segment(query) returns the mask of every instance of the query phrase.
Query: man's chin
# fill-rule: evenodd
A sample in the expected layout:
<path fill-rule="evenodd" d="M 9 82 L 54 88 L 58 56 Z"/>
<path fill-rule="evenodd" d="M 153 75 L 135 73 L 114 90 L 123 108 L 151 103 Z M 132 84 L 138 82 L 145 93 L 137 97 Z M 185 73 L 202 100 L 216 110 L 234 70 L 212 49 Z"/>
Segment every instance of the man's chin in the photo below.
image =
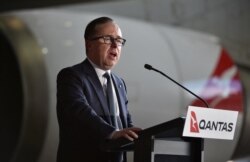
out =
<path fill-rule="evenodd" d="M 115 61 L 111 62 L 105 66 L 107 67 L 105 68 L 111 69 L 115 66 L 117 62 Z"/>

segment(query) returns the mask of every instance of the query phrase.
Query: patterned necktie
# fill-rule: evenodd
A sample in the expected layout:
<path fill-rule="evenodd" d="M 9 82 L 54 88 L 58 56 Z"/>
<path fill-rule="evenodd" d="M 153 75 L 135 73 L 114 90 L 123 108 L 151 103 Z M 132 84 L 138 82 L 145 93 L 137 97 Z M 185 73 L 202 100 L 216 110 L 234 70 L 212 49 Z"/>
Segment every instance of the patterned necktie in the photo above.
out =
<path fill-rule="evenodd" d="M 106 72 L 103 76 L 107 79 L 107 84 L 106 93 L 109 106 L 109 108 L 112 124 L 116 129 L 122 129 L 122 127 L 121 120 L 119 116 L 116 112 L 116 108 L 114 100 L 114 96 L 112 88 L 111 78 L 109 74 L 107 73 Z"/>

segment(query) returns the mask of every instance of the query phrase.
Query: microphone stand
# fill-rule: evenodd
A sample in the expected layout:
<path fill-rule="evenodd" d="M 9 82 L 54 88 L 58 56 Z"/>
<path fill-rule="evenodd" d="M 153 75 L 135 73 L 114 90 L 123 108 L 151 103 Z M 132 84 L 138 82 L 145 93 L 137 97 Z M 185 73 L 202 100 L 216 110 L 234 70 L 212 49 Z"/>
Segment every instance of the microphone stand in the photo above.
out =
<path fill-rule="evenodd" d="M 146 69 L 155 71 L 166 77 L 173 82 L 187 91 L 200 100 L 205 104 L 208 109 L 209 107 L 209 106 L 207 102 L 203 99 L 191 91 L 187 88 L 182 85 L 167 75 L 161 71 L 152 67 L 151 65 L 147 64 L 144 65 L 144 66 Z"/>

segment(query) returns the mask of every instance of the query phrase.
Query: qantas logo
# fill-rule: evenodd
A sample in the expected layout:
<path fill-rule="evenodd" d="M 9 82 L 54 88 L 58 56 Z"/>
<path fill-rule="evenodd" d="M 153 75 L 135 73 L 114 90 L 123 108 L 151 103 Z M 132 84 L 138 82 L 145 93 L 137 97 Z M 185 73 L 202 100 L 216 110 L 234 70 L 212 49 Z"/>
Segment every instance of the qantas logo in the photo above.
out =
<path fill-rule="evenodd" d="M 199 133 L 199 129 L 197 120 L 196 115 L 194 111 L 191 111 L 191 115 L 190 126 L 190 131 L 194 133 Z"/>
<path fill-rule="evenodd" d="M 218 58 L 218 62 L 215 68 L 204 87 L 204 89 L 199 91 L 200 93 L 199 95 L 203 98 L 209 103 L 210 107 L 219 108 L 217 107 L 222 107 L 225 109 L 237 111 L 243 111 L 243 90 L 238 70 L 235 65 L 233 61 L 229 56 L 229 55 L 225 49 L 222 49 L 220 57 Z M 204 106 L 202 102 L 199 101 L 201 100 L 195 99 L 191 104 L 191 105 L 198 106 Z M 232 107 L 230 106 L 233 105 Z"/>

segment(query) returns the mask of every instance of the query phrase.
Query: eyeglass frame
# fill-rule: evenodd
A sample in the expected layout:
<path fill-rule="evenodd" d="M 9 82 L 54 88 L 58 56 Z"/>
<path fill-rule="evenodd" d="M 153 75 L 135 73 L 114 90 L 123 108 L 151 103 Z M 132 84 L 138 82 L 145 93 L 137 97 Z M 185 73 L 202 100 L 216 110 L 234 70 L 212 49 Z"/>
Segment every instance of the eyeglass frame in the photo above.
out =
<path fill-rule="evenodd" d="M 97 36 L 90 39 L 88 40 L 94 41 L 92 40 L 97 40 L 102 38 L 105 45 L 106 44 L 110 44 L 114 43 L 119 46 L 124 46 L 126 41 L 126 39 L 120 37 L 116 38 L 115 38 L 110 35 L 103 35 L 101 36 Z M 106 39 L 104 38 L 109 38 L 111 42 L 110 43 L 106 43 Z M 120 43 L 116 41 L 120 39 L 121 40 L 122 40 L 121 44 L 118 44 Z"/>

